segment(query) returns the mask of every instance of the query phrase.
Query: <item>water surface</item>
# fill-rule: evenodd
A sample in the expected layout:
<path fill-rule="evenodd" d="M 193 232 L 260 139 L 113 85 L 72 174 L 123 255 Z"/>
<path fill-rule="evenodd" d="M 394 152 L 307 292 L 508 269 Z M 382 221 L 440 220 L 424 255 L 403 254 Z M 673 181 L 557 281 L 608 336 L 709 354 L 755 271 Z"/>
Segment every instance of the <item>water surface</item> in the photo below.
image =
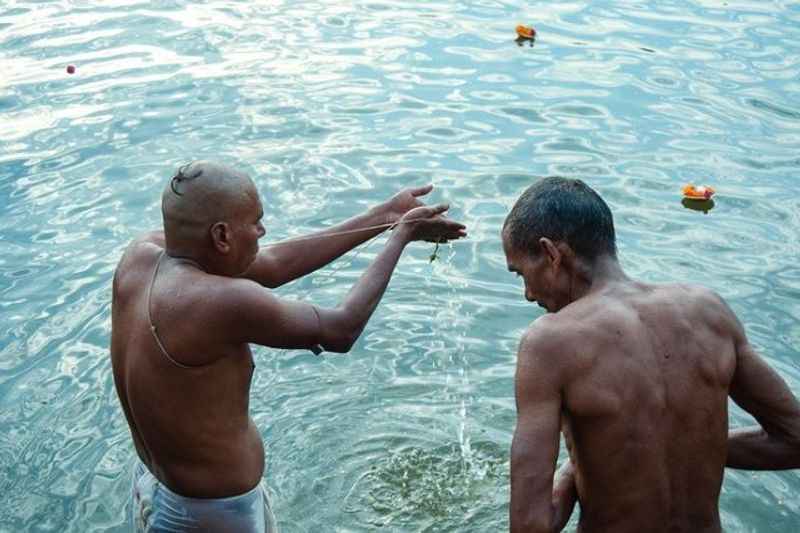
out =
<path fill-rule="evenodd" d="M 800 203 L 800 4 L 790 1 L 582 1 L 533 4 L 504 0 L 413 2 L 369 0 L 158 2 L 6 2 L 0 9 L 0 317 L 0 531 L 124 531 L 133 447 L 113 389 L 108 353 L 110 280 L 121 250 L 133 236 L 160 226 L 159 195 L 167 177 L 180 163 L 205 157 L 241 167 L 253 175 L 265 199 L 268 241 L 304 233 L 356 214 L 407 186 L 434 182 L 433 201 L 450 200 L 454 216 L 469 223 L 470 239 L 444 250 L 439 261 L 429 263 L 430 246 L 412 245 L 403 257 L 385 298 L 351 355 L 316 358 L 307 352 L 257 349 L 251 409 L 268 447 L 267 477 L 282 531 L 507 531 L 508 453 L 515 420 L 512 386 L 516 346 L 521 332 L 541 311 L 524 301 L 520 284 L 506 271 L 498 228 L 518 194 L 539 175 L 558 174 L 582 178 L 602 193 L 615 212 L 622 263 L 631 275 L 652 282 L 678 280 L 702 283 L 724 295 L 745 324 L 751 341 L 800 393 L 800 269 L 797 265 Z M 720 504 L 727 532 L 800 531 L 799 474 L 728 472 Z M 361 254 L 278 290 L 282 296 L 334 306 L 383 244 L 379 240 Z M 687 181 L 717 188 L 716 208 L 706 214 L 683 208 L 678 192 Z M 522 22 L 535 25 L 540 36 L 534 47 L 515 45 L 514 26 Z M 734 408 L 731 424 L 751 423 Z"/>

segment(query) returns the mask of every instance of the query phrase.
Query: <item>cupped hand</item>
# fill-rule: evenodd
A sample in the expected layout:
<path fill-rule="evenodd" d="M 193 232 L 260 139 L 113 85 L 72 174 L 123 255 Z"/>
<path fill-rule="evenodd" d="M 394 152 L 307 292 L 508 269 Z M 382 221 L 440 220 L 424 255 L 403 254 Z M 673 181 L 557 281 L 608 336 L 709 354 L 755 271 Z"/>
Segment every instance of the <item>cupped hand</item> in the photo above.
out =
<path fill-rule="evenodd" d="M 412 209 L 425 205 L 419 198 L 428 194 L 433 189 L 433 185 L 431 184 L 425 186 L 406 189 L 396 194 L 386 202 L 387 212 L 387 222 L 391 224 L 396 222 Z"/>
<path fill-rule="evenodd" d="M 442 243 L 466 237 L 466 227 L 462 224 L 447 218 L 443 214 L 450 208 L 446 203 L 434 206 L 421 206 L 408 211 L 398 222 L 399 230 L 407 233 L 409 241 L 419 240 Z"/>

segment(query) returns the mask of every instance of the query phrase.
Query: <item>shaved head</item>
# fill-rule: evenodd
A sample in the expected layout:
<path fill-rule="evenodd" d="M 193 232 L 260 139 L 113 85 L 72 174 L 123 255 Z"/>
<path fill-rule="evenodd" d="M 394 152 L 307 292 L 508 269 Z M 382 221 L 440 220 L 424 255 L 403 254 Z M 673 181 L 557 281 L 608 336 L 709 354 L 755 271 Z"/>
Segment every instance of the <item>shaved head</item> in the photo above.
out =
<path fill-rule="evenodd" d="M 162 212 L 165 236 L 169 248 L 171 243 L 177 246 L 202 246 L 207 238 L 209 229 L 218 222 L 230 223 L 237 212 L 254 197 L 258 196 L 254 183 L 246 174 L 227 166 L 206 161 L 197 161 L 180 167 L 165 188 L 162 195 Z"/>

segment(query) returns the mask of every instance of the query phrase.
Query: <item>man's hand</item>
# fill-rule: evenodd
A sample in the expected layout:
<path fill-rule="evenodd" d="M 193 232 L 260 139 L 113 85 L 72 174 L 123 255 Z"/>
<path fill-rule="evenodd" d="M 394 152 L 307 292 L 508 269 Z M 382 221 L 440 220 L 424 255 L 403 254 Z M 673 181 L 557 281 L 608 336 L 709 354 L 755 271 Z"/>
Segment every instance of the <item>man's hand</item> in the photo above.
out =
<path fill-rule="evenodd" d="M 386 222 L 390 224 L 396 223 L 400 219 L 407 213 L 413 209 L 425 205 L 419 198 L 428 194 L 433 189 L 433 185 L 431 184 L 422 187 L 406 189 L 396 194 L 384 204 L 386 211 Z"/>
<path fill-rule="evenodd" d="M 395 231 L 403 233 L 409 241 L 422 240 L 432 242 L 446 243 L 450 240 L 455 240 L 466 236 L 466 229 L 464 225 L 442 216 L 450 208 L 445 203 L 435 206 L 425 206 L 417 207 L 407 212 L 398 222 L 398 226 Z"/>
<path fill-rule="evenodd" d="M 574 465 L 569 458 L 557 472 L 554 482 L 552 499 L 553 513 L 553 527 L 555 531 L 562 531 L 566 526 L 577 502 L 577 491 L 575 481 Z"/>

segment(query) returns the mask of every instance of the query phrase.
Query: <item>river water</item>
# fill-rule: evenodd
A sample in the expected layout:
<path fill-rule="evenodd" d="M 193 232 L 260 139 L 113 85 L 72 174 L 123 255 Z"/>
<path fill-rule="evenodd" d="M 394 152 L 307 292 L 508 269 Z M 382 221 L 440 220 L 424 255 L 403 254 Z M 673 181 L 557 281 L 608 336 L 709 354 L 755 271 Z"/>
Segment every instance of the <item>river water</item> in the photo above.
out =
<path fill-rule="evenodd" d="M 432 201 L 450 201 L 453 216 L 469 224 L 470 238 L 441 250 L 439 260 L 429 263 L 430 245 L 410 245 L 377 312 L 350 355 L 317 358 L 307 352 L 257 349 L 251 409 L 268 447 L 267 479 L 283 532 L 420 531 L 507 531 L 508 453 L 515 420 L 513 377 L 517 339 L 540 310 L 524 301 L 521 285 L 506 269 L 498 231 L 514 199 L 538 176 L 556 174 L 583 178 L 606 198 L 615 214 L 622 263 L 630 275 L 651 282 L 678 280 L 706 284 L 726 298 L 745 324 L 752 342 L 795 390 L 800 393 L 800 270 L 798 260 L 800 137 L 800 5 L 792 1 L 705 0 L 524 2 L 507 0 L 404 2 L 395 0 L 147 2 L 4 1 L 0 9 L 0 489 L 0 531 L 125 531 L 133 446 L 113 389 L 109 358 L 110 282 L 116 262 L 130 238 L 160 225 L 159 191 L 178 164 L 204 157 L 237 166 L 252 174 L 265 199 L 267 242 L 312 231 L 361 212 L 407 186 L 435 183 Z M 800 531 L 800 476 L 793 472 L 727 472 L 720 504 L 727 532 Z M 382 245 L 379 239 L 370 248 L 279 290 L 281 296 L 335 306 Z M 714 186 L 716 205 L 708 212 L 686 209 L 679 198 L 687 182 Z M 534 24 L 540 36 L 534 46 L 513 41 L 517 23 Z M 752 423 L 741 410 L 732 409 L 731 425 Z"/>

